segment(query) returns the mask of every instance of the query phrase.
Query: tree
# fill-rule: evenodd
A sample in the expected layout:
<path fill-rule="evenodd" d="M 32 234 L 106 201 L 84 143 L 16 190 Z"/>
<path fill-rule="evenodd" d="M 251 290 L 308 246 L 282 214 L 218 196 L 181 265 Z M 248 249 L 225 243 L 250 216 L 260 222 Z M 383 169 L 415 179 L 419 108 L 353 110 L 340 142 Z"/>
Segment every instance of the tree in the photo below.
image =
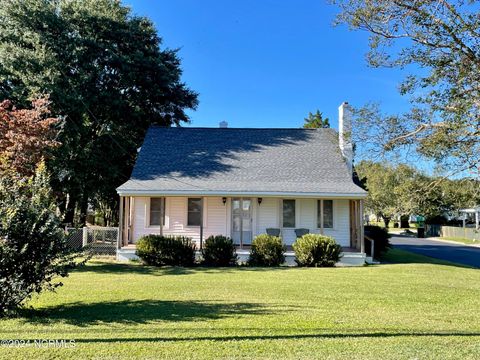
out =
<path fill-rule="evenodd" d="M 458 211 L 459 209 L 475 207 L 480 203 L 480 182 L 474 179 L 468 178 L 462 178 L 460 179 L 449 179 L 442 182 L 440 188 L 443 199 L 449 206 L 448 211 L 453 212 Z"/>
<path fill-rule="evenodd" d="M 392 218 L 399 213 L 399 201 L 396 190 L 400 182 L 393 166 L 387 164 L 377 163 L 370 161 L 362 161 L 354 167 L 359 177 L 366 186 L 368 191 L 368 195 L 365 201 L 365 209 L 382 218 L 387 228 Z"/>
<path fill-rule="evenodd" d="M 78 264 L 75 259 L 78 254 L 74 254 L 67 249 L 64 236 L 59 220 L 54 213 L 54 204 L 51 194 L 49 180 L 44 163 L 38 167 L 35 175 L 29 178 L 18 179 L 3 173 L 0 180 L 0 317 L 4 316 L 16 309 L 35 293 L 39 293 L 44 290 L 52 290 L 63 284 L 55 280 L 58 276 L 63 277 L 68 276 L 68 271 Z"/>
<path fill-rule="evenodd" d="M 58 126 L 60 146 L 55 150 L 53 159 L 46 163 L 50 171 L 59 209 L 64 212 L 64 222 L 73 222 L 75 208 L 80 210 L 80 222 L 84 222 L 88 203 L 101 203 L 116 208 L 115 188 L 128 179 L 135 160 L 136 150 L 141 144 L 147 128 L 152 124 L 167 126 L 178 125 L 189 121 L 185 109 L 195 109 L 197 105 L 197 94 L 188 88 L 181 80 L 182 71 L 176 50 L 161 49 L 162 41 L 150 20 L 132 15 L 129 8 L 114 0 L 3 0 L 0 9 L 0 100 L 8 98 L 20 105 L 26 105 L 30 99 L 41 93 L 50 93 L 52 115 L 63 118 Z"/>
<path fill-rule="evenodd" d="M 393 217 L 406 216 L 413 214 L 421 215 L 430 219 L 443 216 L 448 213 L 453 213 L 459 209 L 475 205 L 480 198 L 480 186 L 479 182 L 469 178 L 451 180 L 436 176 L 430 176 L 406 164 L 399 164 L 395 166 L 389 163 L 381 163 L 370 161 L 361 161 L 356 167 L 356 171 L 368 189 L 368 195 L 365 203 L 366 209 L 370 211 L 383 219 L 387 227 Z"/>
<path fill-rule="evenodd" d="M 13 106 L 12 102 L 6 100 L 0 103 L 0 157 L 3 159 L 0 163 L 0 170 L 12 169 L 21 176 L 26 176 L 34 174 L 37 165 L 41 159 L 47 157 L 47 151 L 59 145 L 55 138 L 56 133 L 52 126 L 58 122 L 58 119 L 49 117 L 50 112 L 48 108 L 49 103 L 46 97 L 34 100 L 31 109 L 18 109 Z"/>
<path fill-rule="evenodd" d="M 315 114 L 314 114 L 310 112 L 309 113 L 308 117 L 304 119 L 305 123 L 304 122 L 303 128 L 330 128 L 329 118 L 323 118 L 323 114 L 317 110 Z"/>
<path fill-rule="evenodd" d="M 418 69 L 406 78 L 399 88 L 402 95 L 410 95 L 412 99 L 412 110 L 406 114 L 385 116 L 374 106 L 360 112 L 358 125 L 364 132 L 366 140 L 378 141 L 384 151 L 388 151 L 412 146 L 421 155 L 433 160 L 454 172 L 468 172 L 473 175 L 480 176 L 480 76 L 480 51 L 480 23 L 478 19 L 478 6 L 475 1 L 383 0 L 332 0 L 342 9 L 337 22 L 349 24 L 351 28 L 365 30 L 370 33 L 370 51 L 367 58 L 372 67 L 396 67 L 402 69 Z"/>

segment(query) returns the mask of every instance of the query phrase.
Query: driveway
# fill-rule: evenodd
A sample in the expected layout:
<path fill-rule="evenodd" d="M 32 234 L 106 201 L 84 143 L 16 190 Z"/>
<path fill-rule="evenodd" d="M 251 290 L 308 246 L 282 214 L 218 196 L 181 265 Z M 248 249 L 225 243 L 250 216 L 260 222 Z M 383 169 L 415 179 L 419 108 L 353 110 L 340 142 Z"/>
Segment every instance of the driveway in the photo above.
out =
<path fill-rule="evenodd" d="M 443 260 L 474 267 L 480 268 L 480 247 L 473 247 L 460 244 L 454 244 L 437 240 L 422 239 L 411 237 L 405 237 L 393 235 L 389 242 L 396 248 Z"/>

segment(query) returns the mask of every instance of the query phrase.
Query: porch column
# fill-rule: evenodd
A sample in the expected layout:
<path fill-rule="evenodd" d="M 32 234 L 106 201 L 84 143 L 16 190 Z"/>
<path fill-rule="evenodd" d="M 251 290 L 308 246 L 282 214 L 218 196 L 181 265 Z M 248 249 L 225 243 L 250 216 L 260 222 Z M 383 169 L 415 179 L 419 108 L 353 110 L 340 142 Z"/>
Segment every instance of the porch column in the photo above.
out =
<path fill-rule="evenodd" d="M 205 197 L 202 197 L 201 199 L 200 218 L 201 219 L 200 224 L 200 229 L 199 240 L 200 250 L 202 250 L 203 246 L 203 241 L 204 223 L 204 216 L 205 210 L 204 212 L 205 201 Z"/>
<path fill-rule="evenodd" d="M 124 224 L 123 241 L 122 245 L 124 246 L 128 245 L 129 232 L 130 214 L 130 197 L 126 197 L 125 200 L 124 219 Z"/>
<path fill-rule="evenodd" d="M 129 230 L 129 236 L 127 242 L 128 243 L 133 242 L 133 234 L 135 215 L 135 199 L 134 197 L 130 197 L 130 211 Z"/>
<path fill-rule="evenodd" d="M 123 227 L 124 217 L 124 211 L 123 213 L 124 207 L 124 197 L 120 195 L 119 206 L 119 218 L 118 229 L 117 246 L 118 250 L 122 247 L 123 241 L 123 233 L 124 225 Z"/>
<path fill-rule="evenodd" d="M 164 237 L 163 236 L 163 232 L 165 217 L 165 211 L 166 201 L 166 197 L 163 197 L 163 200 L 160 201 L 160 232 L 160 236 Z"/>
<path fill-rule="evenodd" d="M 360 249 L 361 253 L 365 253 L 365 245 L 364 226 L 364 201 L 362 198 L 359 202 L 359 214 L 360 234 Z"/>

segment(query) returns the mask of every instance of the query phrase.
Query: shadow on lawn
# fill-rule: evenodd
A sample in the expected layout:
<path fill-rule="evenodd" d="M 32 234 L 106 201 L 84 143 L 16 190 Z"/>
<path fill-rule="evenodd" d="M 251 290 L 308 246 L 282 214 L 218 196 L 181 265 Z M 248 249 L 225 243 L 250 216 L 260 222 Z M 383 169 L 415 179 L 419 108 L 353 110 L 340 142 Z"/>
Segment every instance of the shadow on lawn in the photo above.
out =
<path fill-rule="evenodd" d="M 266 314 L 267 310 L 262 305 L 253 303 L 231 303 L 188 301 L 141 300 L 140 300 L 127 300 L 121 301 L 90 303 L 77 302 L 41 310 L 31 309 L 25 309 L 22 314 L 25 322 L 45 324 L 60 322 L 78 326 L 88 326 L 103 323 L 142 324 L 154 321 L 187 321 L 217 319 L 233 316 L 259 314 Z"/>
<path fill-rule="evenodd" d="M 465 337 L 480 337 L 480 333 L 476 332 L 471 333 L 467 332 L 397 332 L 382 332 L 366 333 L 358 332 L 356 333 L 325 333 L 303 334 L 265 335 L 242 335 L 220 336 L 181 337 L 154 337 L 112 338 L 88 338 L 75 340 L 81 343 L 105 343 L 118 342 L 122 343 L 135 342 L 180 342 L 203 341 L 217 341 L 221 342 L 230 341 L 250 341 L 263 340 L 267 341 L 274 340 L 279 340 L 322 339 L 362 338 L 378 338 L 401 337 L 450 337 L 454 336 Z"/>
<path fill-rule="evenodd" d="M 75 272 L 86 272 L 115 274 L 116 273 L 120 274 L 124 273 L 135 274 L 144 274 L 161 276 L 170 275 L 187 275 L 197 273 L 215 274 L 242 271 L 270 271 L 275 270 L 277 271 L 289 269 L 289 267 L 249 267 L 245 266 L 229 267 L 204 267 L 200 266 L 188 267 L 155 267 L 132 263 L 112 263 L 92 262 L 75 270 Z"/>

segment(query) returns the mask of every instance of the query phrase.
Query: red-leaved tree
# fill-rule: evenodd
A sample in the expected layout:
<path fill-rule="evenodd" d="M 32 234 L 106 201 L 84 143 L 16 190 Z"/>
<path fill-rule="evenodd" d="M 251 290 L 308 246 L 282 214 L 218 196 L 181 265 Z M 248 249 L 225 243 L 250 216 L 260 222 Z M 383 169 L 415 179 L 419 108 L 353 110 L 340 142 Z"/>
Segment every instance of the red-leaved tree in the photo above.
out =
<path fill-rule="evenodd" d="M 53 147 L 60 145 L 55 139 L 56 131 L 52 126 L 58 122 L 58 118 L 54 118 L 50 117 L 49 102 L 47 97 L 42 97 L 33 101 L 31 109 L 17 109 L 10 100 L 6 100 L 0 103 L 0 169 L 13 171 L 19 175 L 24 176 L 32 175 L 35 171 L 36 166 L 42 158 L 48 157 L 48 150 Z"/>

